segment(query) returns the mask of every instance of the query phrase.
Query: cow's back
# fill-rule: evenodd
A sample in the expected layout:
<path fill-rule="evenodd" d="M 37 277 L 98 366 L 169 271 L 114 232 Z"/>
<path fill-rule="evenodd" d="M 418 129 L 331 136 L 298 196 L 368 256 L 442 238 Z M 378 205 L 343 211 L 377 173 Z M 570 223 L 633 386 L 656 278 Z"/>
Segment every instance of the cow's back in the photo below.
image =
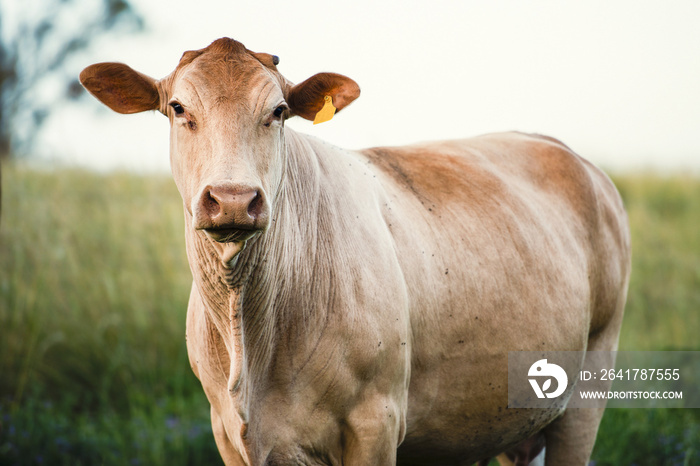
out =
<path fill-rule="evenodd" d="M 394 148 L 377 148 L 363 151 L 380 177 L 387 198 L 382 213 L 391 231 L 409 293 L 412 330 L 412 360 L 407 437 L 400 451 L 414 458 L 413 444 L 426 458 L 444 455 L 446 460 L 459 455 L 460 444 L 491 445 L 495 450 L 516 440 L 493 423 L 494 418 L 506 426 L 523 425 L 521 430 L 538 431 L 557 414 L 541 415 L 533 422 L 532 412 L 507 410 L 507 351 L 585 350 L 591 334 L 620 314 L 629 267 L 629 241 L 624 211 L 617 190 L 603 173 L 554 139 L 517 133 L 503 133 L 462 140 Z"/>

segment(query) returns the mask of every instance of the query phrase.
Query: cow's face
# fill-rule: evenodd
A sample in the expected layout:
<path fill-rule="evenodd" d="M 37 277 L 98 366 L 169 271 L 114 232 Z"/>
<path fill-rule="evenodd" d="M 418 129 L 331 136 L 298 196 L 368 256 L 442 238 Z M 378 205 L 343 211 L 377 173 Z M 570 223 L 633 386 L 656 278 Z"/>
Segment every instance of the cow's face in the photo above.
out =
<path fill-rule="evenodd" d="M 158 110 L 169 117 L 171 126 L 170 147 L 171 169 L 193 229 L 202 231 L 231 256 L 240 251 L 248 239 L 266 230 L 270 222 L 276 196 L 281 187 L 286 167 L 286 151 L 284 143 L 284 120 L 296 114 L 312 121 L 329 97 L 338 111 L 359 96 L 359 86 L 347 77 L 330 73 L 318 74 L 295 86 L 288 82 L 277 70 L 278 58 L 271 55 L 250 52 L 241 44 L 230 39 L 219 39 L 203 50 L 185 52 L 175 71 L 162 80 L 156 81 L 122 64 L 103 63 L 90 66 L 81 73 L 81 82 L 93 95 L 118 113 L 133 113 L 148 110 Z"/>

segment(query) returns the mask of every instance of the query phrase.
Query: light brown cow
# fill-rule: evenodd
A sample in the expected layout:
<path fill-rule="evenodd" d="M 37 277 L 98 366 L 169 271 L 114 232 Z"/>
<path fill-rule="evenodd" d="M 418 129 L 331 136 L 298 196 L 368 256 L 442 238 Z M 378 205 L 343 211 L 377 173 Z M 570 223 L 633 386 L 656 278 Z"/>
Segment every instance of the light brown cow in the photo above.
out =
<path fill-rule="evenodd" d="M 339 111 L 359 96 L 359 86 L 346 76 L 322 72 L 295 86 L 278 73 L 276 56 L 251 52 L 232 39 L 219 39 L 203 50 L 186 52 L 172 75 L 156 81 L 122 64 L 105 63 L 88 66 L 80 76 L 85 87 L 101 101 L 121 114 L 157 109 L 171 120 L 171 170 L 184 202 L 187 252 L 194 278 L 188 310 L 187 343 L 192 367 L 209 399 L 215 440 L 226 464 L 305 465 L 469 464 L 512 448 L 541 431 L 545 435 L 547 465 L 586 464 L 593 446 L 602 409 L 507 409 L 507 353 L 512 350 L 615 350 L 622 318 L 630 265 L 628 226 L 620 197 L 607 176 L 554 138 L 515 133 L 495 134 L 455 141 L 349 152 L 284 127 L 285 120 L 296 115 L 312 120 L 329 95 Z"/>

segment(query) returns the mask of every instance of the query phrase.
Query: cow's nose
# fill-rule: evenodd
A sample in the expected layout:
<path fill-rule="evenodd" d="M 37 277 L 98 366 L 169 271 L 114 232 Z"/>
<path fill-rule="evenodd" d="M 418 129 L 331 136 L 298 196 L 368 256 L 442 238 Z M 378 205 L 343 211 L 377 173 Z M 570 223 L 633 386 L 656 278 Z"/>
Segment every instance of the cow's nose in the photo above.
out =
<path fill-rule="evenodd" d="M 219 236 L 235 230 L 257 230 L 264 229 L 267 225 L 268 211 L 263 190 L 254 188 L 237 186 L 228 184 L 206 186 L 202 191 L 193 212 L 195 229 L 207 231 L 210 235 Z"/>

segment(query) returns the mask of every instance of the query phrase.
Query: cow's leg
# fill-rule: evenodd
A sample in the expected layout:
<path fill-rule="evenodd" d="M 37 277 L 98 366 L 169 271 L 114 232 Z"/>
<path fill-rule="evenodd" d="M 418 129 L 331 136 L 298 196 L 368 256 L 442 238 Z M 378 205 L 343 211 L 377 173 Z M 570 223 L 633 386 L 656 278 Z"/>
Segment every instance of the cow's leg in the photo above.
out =
<path fill-rule="evenodd" d="M 405 432 L 405 418 L 399 404 L 384 397 L 377 397 L 378 399 L 364 403 L 353 410 L 349 417 L 347 426 L 343 433 L 343 447 L 342 464 L 350 466 L 373 465 L 395 465 L 398 445 Z"/>
<path fill-rule="evenodd" d="M 212 428 L 216 444 L 220 454 L 224 462 L 227 466 L 245 466 L 246 464 L 240 454 L 234 447 L 229 439 L 223 422 L 220 417 L 212 407 L 211 412 L 211 418 Z"/>
<path fill-rule="evenodd" d="M 568 465 L 587 465 L 593 449 L 599 425 L 606 408 L 568 408 L 563 415 L 544 429 L 546 443 L 545 466 Z M 603 328 L 589 336 L 588 351 L 616 351 L 622 319 L 626 295 L 626 290 L 619 297 L 609 320 Z M 612 382 L 602 389 L 607 390 Z"/>
<path fill-rule="evenodd" d="M 224 398 L 228 397 L 228 391 L 225 390 L 227 381 L 225 376 L 228 363 L 226 349 L 218 332 L 212 323 L 207 319 L 201 298 L 194 283 L 191 290 L 186 323 L 188 355 L 192 369 L 195 375 L 201 382 L 206 395 L 211 404 L 211 421 L 214 438 L 222 459 L 227 466 L 242 466 L 246 464 L 228 437 L 223 419 L 216 413 L 215 406 L 221 406 L 219 393 L 224 389 L 226 393 Z"/>
<path fill-rule="evenodd" d="M 583 466 L 588 464 L 596 438 L 599 425 L 605 408 L 567 408 L 563 415 L 547 426 L 544 431 L 546 442 L 545 465 L 550 466 L 564 465 Z"/>
<path fill-rule="evenodd" d="M 545 431 L 547 445 L 545 459 L 546 466 L 552 466 L 564 464 L 571 465 L 587 465 L 595 442 L 599 424 L 605 408 L 578 408 L 576 409 L 567 409 L 564 415 L 548 426 Z"/>

